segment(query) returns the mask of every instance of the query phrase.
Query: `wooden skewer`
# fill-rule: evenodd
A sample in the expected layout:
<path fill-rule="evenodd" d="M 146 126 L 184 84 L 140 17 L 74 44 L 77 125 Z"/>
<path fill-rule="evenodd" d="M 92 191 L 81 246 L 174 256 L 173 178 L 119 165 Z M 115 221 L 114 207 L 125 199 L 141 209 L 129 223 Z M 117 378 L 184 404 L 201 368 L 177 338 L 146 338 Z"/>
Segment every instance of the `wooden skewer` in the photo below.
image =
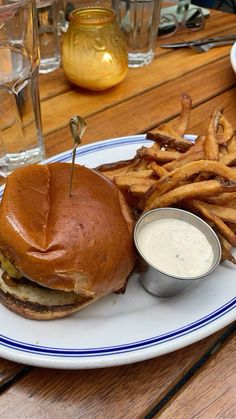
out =
<path fill-rule="evenodd" d="M 70 179 L 69 192 L 69 196 L 72 196 L 72 187 L 74 168 L 77 145 L 81 143 L 81 140 L 84 133 L 86 129 L 86 124 L 84 120 L 81 116 L 74 116 L 69 120 L 69 125 L 72 136 L 74 140 L 74 146 L 72 152 L 72 159 L 71 170 Z"/>

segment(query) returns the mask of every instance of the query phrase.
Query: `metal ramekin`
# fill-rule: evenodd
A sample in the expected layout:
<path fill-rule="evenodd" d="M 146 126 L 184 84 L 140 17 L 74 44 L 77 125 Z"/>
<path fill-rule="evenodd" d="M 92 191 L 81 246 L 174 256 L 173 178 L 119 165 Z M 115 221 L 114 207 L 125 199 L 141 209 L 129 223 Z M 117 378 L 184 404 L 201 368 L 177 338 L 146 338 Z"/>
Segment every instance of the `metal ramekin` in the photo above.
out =
<path fill-rule="evenodd" d="M 149 292 L 160 297 L 169 297 L 177 294 L 191 285 L 213 273 L 220 262 L 221 258 L 221 246 L 218 237 L 208 224 L 197 216 L 184 210 L 173 208 L 158 208 L 150 211 L 141 216 L 135 227 L 134 234 L 134 238 L 135 244 L 141 258 L 141 264 L 142 268 L 140 274 L 140 280 L 144 288 Z M 159 270 L 148 261 L 142 253 L 139 247 L 138 240 L 139 234 L 142 228 L 147 224 L 158 219 L 169 219 L 175 218 L 189 223 L 199 229 L 206 237 L 213 249 L 214 257 L 213 262 L 209 270 L 205 273 L 195 277 L 181 277 L 170 275 Z"/>

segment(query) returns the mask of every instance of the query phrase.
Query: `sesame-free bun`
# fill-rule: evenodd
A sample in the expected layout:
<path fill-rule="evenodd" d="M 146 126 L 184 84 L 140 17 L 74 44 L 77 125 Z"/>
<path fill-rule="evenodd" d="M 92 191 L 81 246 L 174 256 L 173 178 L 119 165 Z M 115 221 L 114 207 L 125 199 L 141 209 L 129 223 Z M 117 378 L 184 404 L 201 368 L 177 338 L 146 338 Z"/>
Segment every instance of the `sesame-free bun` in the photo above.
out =
<path fill-rule="evenodd" d="M 134 265 L 133 228 L 133 221 L 127 204 L 118 188 L 102 175 L 90 169 L 77 165 L 74 168 L 72 195 L 69 197 L 69 189 L 71 165 L 64 163 L 55 163 L 44 165 L 31 165 L 16 170 L 7 178 L 6 185 L 0 207 L 0 248 L 2 252 L 26 278 L 46 288 L 68 292 L 72 292 L 93 301 L 102 296 L 123 289 Z"/>

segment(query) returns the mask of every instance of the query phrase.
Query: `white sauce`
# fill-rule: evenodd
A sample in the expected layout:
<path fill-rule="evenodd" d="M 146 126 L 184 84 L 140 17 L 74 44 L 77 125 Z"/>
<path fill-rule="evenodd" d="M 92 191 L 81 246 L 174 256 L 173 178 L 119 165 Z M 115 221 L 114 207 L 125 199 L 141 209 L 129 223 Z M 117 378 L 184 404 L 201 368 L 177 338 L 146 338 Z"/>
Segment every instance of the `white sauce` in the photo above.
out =
<path fill-rule="evenodd" d="M 196 227 L 184 221 L 176 219 L 160 219 L 149 223 L 140 230 L 137 240 L 140 249 L 146 260 L 158 269 L 163 272 L 171 275 L 183 277 L 195 277 L 207 272 L 212 265 L 214 256 L 212 247 L 203 233 Z"/>

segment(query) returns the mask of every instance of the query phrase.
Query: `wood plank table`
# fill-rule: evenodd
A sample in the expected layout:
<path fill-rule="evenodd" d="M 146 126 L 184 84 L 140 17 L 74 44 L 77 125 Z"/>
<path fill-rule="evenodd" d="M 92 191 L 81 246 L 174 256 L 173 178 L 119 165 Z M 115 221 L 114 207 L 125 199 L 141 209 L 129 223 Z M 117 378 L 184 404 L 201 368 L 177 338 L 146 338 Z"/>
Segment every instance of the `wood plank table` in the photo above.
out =
<path fill-rule="evenodd" d="M 2 359 L 0 361 L 0 417 L 4 419 L 43 418 L 134 418 L 159 416 L 165 418 L 236 418 L 236 399 L 235 395 L 236 375 L 235 326 L 231 324 L 206 339 L 177 351 L 157 358 L 130 365 L 94 370 L 57 370 L 26 366 Z M 226 115 L 236 128 L 236 76 L 231 68 L 229 57 L 230 46 L 224 46 L 199 54 L 190 49 L 166 50 L 157 47 L 155 60 L 148 66 L 138 69 L 130 69 L 126 78 L 121 84 L 107 91 L 101 92 L 89 92 L 70 85 L 65 78 L 62 68 L 51 74 L 40 77 L 40 88 L 43 124 L 47 157 L 73 147 L 67 121 L 72 115 L 79 114 L 85 118 L 88 127 L 83 140 L 85 144 L 108 138 L 144 133 L 164 122 L 176 120 L 180 111 L 179 100 L 181 93 L 186 92 L 192 97 L 193 103 L 189 132 L 201 134 L 205 132 L 209 121 L 209 115 L 217 105 L 223 105 Z M 236 33 L 236 15 L 212 11 L 204 30 L 198 33 L 186 33 L 180 32 L 171 38 L 172 41 L 196 39 L 200 37 L 231 33 Z"/>

